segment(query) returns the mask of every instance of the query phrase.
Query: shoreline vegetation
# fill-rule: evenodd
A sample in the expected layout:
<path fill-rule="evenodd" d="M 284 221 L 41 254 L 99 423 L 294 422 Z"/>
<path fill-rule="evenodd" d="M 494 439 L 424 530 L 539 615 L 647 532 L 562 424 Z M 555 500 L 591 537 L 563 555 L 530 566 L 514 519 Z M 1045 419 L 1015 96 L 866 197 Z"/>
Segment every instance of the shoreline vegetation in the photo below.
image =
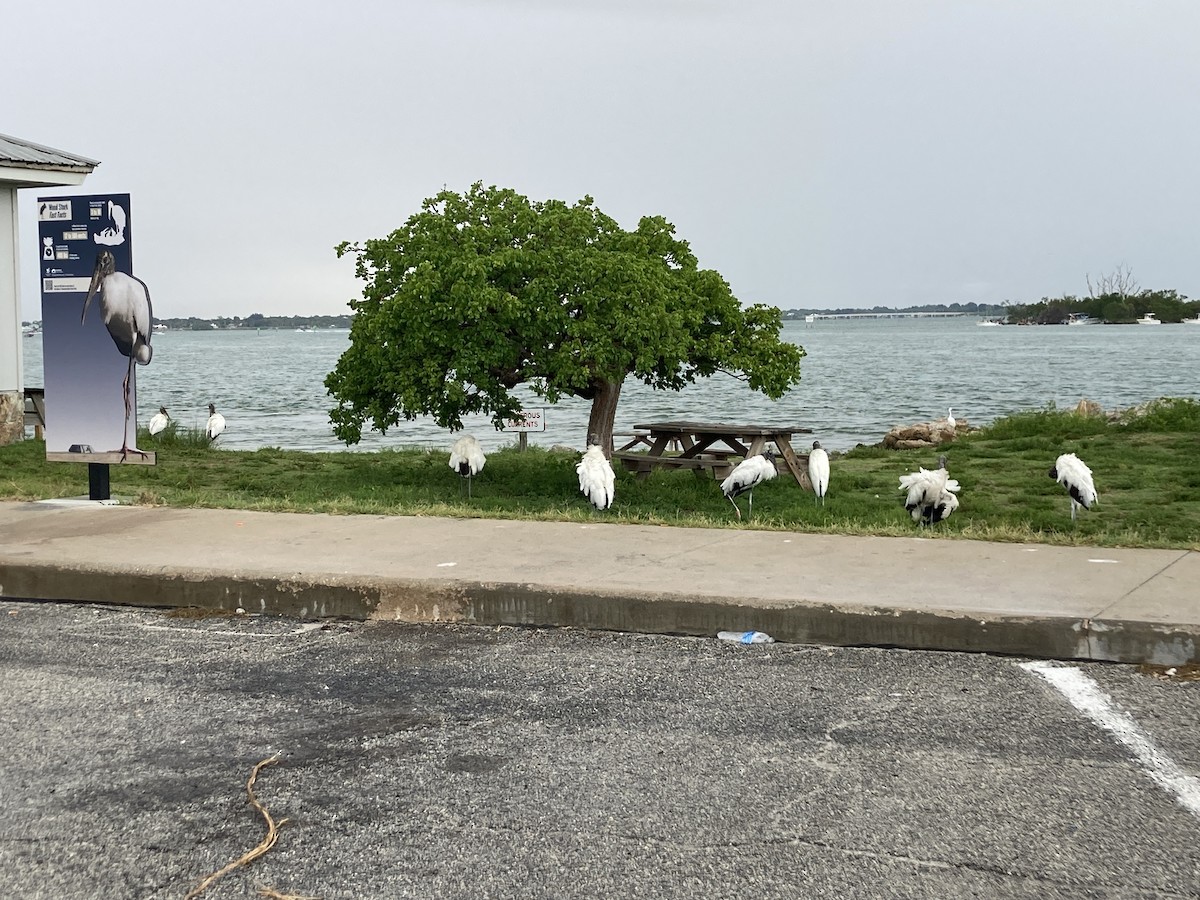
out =
<path fill-rule="evenodd" d="M 770 530 L 861 535 L 939 537 L 1088 546 L 1200 550 L 1200 470 L 1195 461 L 1200 432 L 1200 401 L 1165 398 L 1119 415 L 1092 415 L 1049 408 L 1014 415 L 956 437 L 941 447 L 901 450 L 862 446 L 833 457 L 829 494 L 823 507 L 786 475 L 757 488 L 753 519 L 739 524 L 714 479 L 683 471 L 656 471 L 643 482 L 619 469 L 614 506 L 604 512 L 593 511 L 579 493 L 575 468 L 580 454 L 564 448 L 506 448 L 490 454 L 468 500 L 448 462 L 449 447 L 319 453 L 266 448 L 254 451 L 228 451 L 173 423 L 158 437 L 139 434 L 139 447 L 158 452 L 158 466 L 111 466 L 111 493 L 124 503 L 308 513 L 436 516 Z M 25 501 L 85 495 L 88 473 L 82 465 L 46 462 L 44 441 L 26 440 L 0 448 L 0 500 Z M 903 509 L 898 478 L 921 467 L 935 468 L 938 453 L 946 453 L 951 476 L 962 482 L 961 506 L 947 521 L 922 530 Z M 1093 469 L 1099 503 L 1072 526 L 1069 497 L 1047 474 L 1059 454 L 1073 451 Z"/>

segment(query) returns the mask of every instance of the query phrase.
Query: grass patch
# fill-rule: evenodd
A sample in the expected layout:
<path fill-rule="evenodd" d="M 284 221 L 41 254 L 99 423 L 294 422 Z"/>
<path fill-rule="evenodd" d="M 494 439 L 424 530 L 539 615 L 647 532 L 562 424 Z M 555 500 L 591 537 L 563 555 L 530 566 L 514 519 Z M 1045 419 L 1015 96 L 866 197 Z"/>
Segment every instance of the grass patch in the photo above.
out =
<path fill-rule="evenodd" d="M 580 497 L 575 469 L 579 454 L 533 447 L 523 453 L 512 447 L 491 453 L 467 500 L 459 478 L 448 468 L 448 451 L 415 448 L 364 453 L 314 453 L 267 448 L 251 452 L 213 448 L 196 429 L 174 428 L 174 422 L 160 436 L 140 436 L 140 447 L 158 451 L 158 466 L 111 467 L 111 494 L 140 504 L 342 514 L 417 515 L 583 522 L 596 521 L 716 528 L 749 528 L 866 535 L 910 535 L 920 532 L 902 508 L 898 478 L 919 466 L 936 466 L 937 450 L 888 451 L 871 447 L 833 455 L 830 493 L 823 508 L 785 476 L 756 490 L 753 520 L 739 525 L 714 479 L 684 471 L 657 471 L 641 482 L 623 469 L 617 473 L 616 503 L 606 512 L 596 512 Z M 1200 549 L 1200 403 L 1171 399 L 1151 406 L 1144 414 L 1114 422 L 1048 409 L 1019 414 L 962 437 L 945 449 L 951 474 L 962 483 L 961 506 L 949 520 L 925 532 L 933 536 L 1060 544 Z M 46 462 L 43 442 L 26 441 L 0 448 L 0 499 L 27 500 L 86 494 L 87 472 L 82 465 Z M 1050 467 L 1062 452 L 1075 452 L 1092 468 L 1101 500 L 1073 526 L 1066 492 L 1047 476 Z"/>
<path fill-rule="evenodd" d="M 138 428 L 137 437 L 137 446 L 142 449 L 157 451 L 183 448 L 194 449 L 206 448 L 210 444 L 204 428 L 185 427 L 174 421 L 168 421 L 166 427 L 156 435 L 151 436 L 147 428 Z"/>

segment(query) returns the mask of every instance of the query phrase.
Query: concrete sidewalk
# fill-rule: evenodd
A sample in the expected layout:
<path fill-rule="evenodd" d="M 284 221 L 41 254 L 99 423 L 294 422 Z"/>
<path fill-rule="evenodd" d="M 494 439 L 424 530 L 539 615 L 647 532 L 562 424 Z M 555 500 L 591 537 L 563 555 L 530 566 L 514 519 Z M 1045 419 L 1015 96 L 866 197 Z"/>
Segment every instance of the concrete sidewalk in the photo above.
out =
<path fill-rule="evenodd" d="M 337 616 L 408 621 L 565 626 L 700 635 L 726 630 L 761 630 L 781 641 L 987 652 L 1043 657 L 1179 664 L 1200 661 L 1200 554 L 1190 551 L 1097 549 L 914 538 L 875 538 L 753 531 L 407 517 L 337 516 L 110 506 L 82 500 L 0 504 L 0 597 L 163 606 L 195 606 L 304 617 Z"/>

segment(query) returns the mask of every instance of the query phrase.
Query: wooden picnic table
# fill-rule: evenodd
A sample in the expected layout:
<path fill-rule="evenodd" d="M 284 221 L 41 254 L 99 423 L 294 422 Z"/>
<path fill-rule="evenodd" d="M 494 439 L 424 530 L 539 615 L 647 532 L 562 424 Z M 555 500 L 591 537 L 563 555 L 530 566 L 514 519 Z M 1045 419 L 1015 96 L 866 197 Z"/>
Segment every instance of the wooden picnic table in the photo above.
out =
<path fill-rule="evenodd" d="M 808 490 L 807 455 L 797 456 L 791 445 L 792 434 L 810 434 L 812 430 L 801 426 L 747 425 L 685 421 L 667 421 L 635 425 L 634 439 L 613 452 L 613 457 L 643 479 L 655 468 L 689 468 L 698 472 L 709 471 L 718 479 L 724 479 L 732 470 L 738 457 L 745 458 L 759 454 L 770 444 L 774 444 L 778 452 L 777 467 L 792 474 L 798 484 Z M 673 445 L 683 448 L 677 455 L 667 455 L 666 450 Z M 632 448 L 640 443 L 648 445 L 647 452 L 633 452 Z"/>

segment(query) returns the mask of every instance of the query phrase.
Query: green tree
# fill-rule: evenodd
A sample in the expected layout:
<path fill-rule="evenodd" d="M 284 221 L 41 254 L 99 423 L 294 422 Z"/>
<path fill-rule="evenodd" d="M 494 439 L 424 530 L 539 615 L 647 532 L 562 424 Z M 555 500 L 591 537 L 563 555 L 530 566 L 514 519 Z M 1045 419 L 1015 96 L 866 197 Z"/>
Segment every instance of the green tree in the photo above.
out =
<path fill-rule="evenodd" d="M 476 184 L 462 195 L 447 190 L 423 202 L 421 210 L 386 238 L 338 245 L 337 255 L 355 254 L 357 275 L 366 282 L 361 299 L 352 301 L 351 344 L 324 383 L 338 405 L 329 413 L 335 435 L 348 443 L 357 443 L 367 422 L 382 433 L 402 420 L 428 414 L 443 428 L 460 429 L 463 414 L 487 413 L 499 429 L 522 405 L 511 389 L 523 383 L 550 403 L 572 394 L 592 401 L 587 436 L 608 450 L 622 384 L 629 374 L 658 389 L 678 390 L 697 379 L 723 371 L 746 380 L 751 388 L 777 399 L 799 381 L 803 348 L 780 340 L 781 311 L 757 304 L 744 309 L 718 272 L 700 269 L 687 243 L 675 237 L 673 226 L 662 217 L 644 217 L 632 232 L 622 229 L 587 197 L 572 205 L 556 200 L 533 202 L 515 191 Z"/>

